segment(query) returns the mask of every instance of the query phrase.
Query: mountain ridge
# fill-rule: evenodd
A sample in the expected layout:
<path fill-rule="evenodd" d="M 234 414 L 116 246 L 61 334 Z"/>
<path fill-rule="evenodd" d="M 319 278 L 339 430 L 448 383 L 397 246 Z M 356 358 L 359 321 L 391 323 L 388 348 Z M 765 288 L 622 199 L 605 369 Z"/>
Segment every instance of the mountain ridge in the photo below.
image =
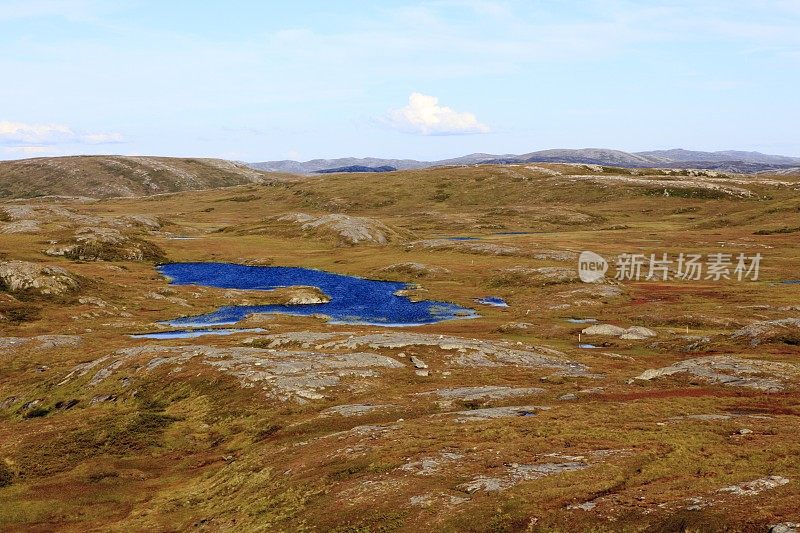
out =
<path fill-rule="evenodd" d="M 794 157 L 733 150 L 710 152 L 686 150 L 680 148 L 635 152 L 626 152 L 618 150 L 599 148 L 578 149 L 550 149 L 518 154 L 500 154 L 474 153 L 459 157 L 432 161 L 424 161 L 409 159 L 384 159 L 372 157 L 360 158 L 351 157 L 330 159 L 316 159 L 304 162 L 289 160 L 270 161 L 247 163 L 250 167 L 265 171 L 309 174 L 351 167 L 382 167 L 389 166 L 402 170 L 406 170 L 439 166 L 514 163 L 533 163 L 537 162 L 594 164 L 632 168 L 660 167 L 712 169 L 738 173 L 750 173 L 800 167 L 800 157 Z"/>

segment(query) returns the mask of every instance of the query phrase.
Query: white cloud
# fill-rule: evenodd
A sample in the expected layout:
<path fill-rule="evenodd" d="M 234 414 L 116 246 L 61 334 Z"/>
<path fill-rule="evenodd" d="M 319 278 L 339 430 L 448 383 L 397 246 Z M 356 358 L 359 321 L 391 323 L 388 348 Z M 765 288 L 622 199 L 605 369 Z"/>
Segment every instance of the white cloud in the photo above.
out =
<path fill-rule="evenodd" d="M 491 130 L 488 126 L 478 121 L 475 115 L 469 112 L 460 112 L 445 106 L 441 106 L 437 97 L 414 92 L 409 97 L 408 105 L 402 108 L 391 110 L 386 117 L 384 122 L 394 128 L 404 132 L 425 135 L 455 135 L 487 133 Z"/>
<path fill-rule="evenodd" d="M 111 144 L 123 142 L 123 136 L 118 133 L 101 133 L 77 132 L 68 126 L 59 124 L 31 124 L 7 121 L 0 121 L 0 145 L 6 146 L 34 148 L 46 146 L 74 144 Z"/>

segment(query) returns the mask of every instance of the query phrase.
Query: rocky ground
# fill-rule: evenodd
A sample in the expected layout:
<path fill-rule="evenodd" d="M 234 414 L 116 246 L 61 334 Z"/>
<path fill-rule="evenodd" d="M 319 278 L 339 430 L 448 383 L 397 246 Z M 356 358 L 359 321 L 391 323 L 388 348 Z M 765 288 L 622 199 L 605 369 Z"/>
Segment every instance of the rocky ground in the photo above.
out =
<path fill-rule="evenodd" d="M 800 496 L 800 283 L 799 257 L 800 177 L 737 175 L 538 165 L 420 170 L 359 176 L 335 174 L 198 192 L 107 200 L 47 198 L 7 201 L 0 213 L 0 529 L 52 531 L 226 530 L 305 531 L 796 531 Z M 256 314 L 233 327 L 249 329 L 233 335 L 157 340 L 129 336 L 170 329 L 160 321 L 205 313 L 224 305 L 313 304 L 330 297 L 311 286 L 257 292 L 170 285 L 154 268 L 164 261 L 228 261 L 246 264 L 299 266 L 412 283 L 411 297 L 448 301 L 479 310 L 482 317 L 408 328 L 332 325 L 323 318 Z M 586 249 L 610 258 L 621 253 L 762 253 L 759 280 L 612 280 L 589 285 L 578 280 L 577 257 Z M 482 306 L 475 299 L 500 296 L 509 307 Z"/>

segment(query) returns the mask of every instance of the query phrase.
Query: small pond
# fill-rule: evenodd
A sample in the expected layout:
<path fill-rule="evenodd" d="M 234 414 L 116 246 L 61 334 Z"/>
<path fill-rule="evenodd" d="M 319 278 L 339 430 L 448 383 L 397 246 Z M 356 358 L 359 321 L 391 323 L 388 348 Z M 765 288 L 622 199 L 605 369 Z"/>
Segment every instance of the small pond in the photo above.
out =
<path fill-rule="evenodd" d="M 489 297 L 477 298 L 474 300 L 475 302 L 483 305 L 487 305 L 497 307 L 509 307 L 506 301 L 500 297 L 492 296 L 487 296 Z"/>
<path fill-rule="evenodd" d="M 164 323 L 174 327 L 189 328 L 228 325 L 235 324 L 249 315 L 261 313 L 300 316 L 324 315 L 333 324 L 370 325 L 393 327 L 422 325 L 453 319 L 471 319 L 479 316 L 473 309 L 465 308 L 453 303 L 426 300 L 415 301 L 395 293 L 409 288 L 408 283 L 372 280 L 311 269 L 294 267 L 252 266 L 227 263 L 172 263 L 158 267 L 159 272 L 176 285 L 194 285 L 230 289 L 263 291 L 292 286 L 310 286 L 317 287 L 331 298 L 331 302 L 318 304 L 286 305 L 226 306 L 207 314 L 173 319 Z"/>

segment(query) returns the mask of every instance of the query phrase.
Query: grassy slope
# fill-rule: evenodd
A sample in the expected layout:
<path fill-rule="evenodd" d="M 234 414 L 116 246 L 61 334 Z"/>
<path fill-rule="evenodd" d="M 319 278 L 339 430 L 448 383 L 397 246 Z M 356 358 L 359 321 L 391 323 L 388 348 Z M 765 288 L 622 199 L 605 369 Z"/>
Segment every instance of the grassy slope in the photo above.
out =
<path fill-rule="evenodd" d="M 3 527 L 80 530 L 181 529 L 192 527 L 295 530 L 309 528 L 360 531 L 402 529 L 482 530 L 675 529 L 683 526 L 763 530 L 766 524 L 796 517 L 800 396 L 795 392 L 773 395 L 675 379 L 640 385 L 626 381 L 644 370 L 710 352 L 797 362 L 796 346 L 712 345 L 707 352 L 686 354 L 674 347 L 611 339 L 603 351 L 576 350 L 577 327 L 562 320 L 573 314 L 593 315 L 605 322 L 657 326 L 660 339 L 671 339 L 689 325 L 693 334 L 716 334 L 756 319 L 784 317 L 776 308 L 797 304 L 799 287 L 770 283 L 797 277 L 797 234 L 753 235 L 760 229 L 800 225 L 800 195 L 795 186 L 748 185 L 755 197 L 685 198 L 660 196 L 658 187 L 567 180 L 517 166 L 425 170 L 374 175 L 335 175 L 230 189 L 71 205 L 73 209 L 94 215 L 155 214 L 170 222 L 169 232 L 202 238 L 180 241 L 152 235 L 171 260 L 253 261 L 267 264 L 307 266 L 366 276 L 393 262 L 416 261 L 449 269 L 451 274 L 422 281 L 427 297 L 471 305 L 474 297 L 493 293 L 509 300 L 510 309 L 481 308 L 481 320 L 447 322 L 415 329 L 419 331 L 549 345 L 590 366 L 599 380 L 541 379 L 549 372 L 516 368 L 454 369 L 444 378 L 445 362 L 433 351 L 420 353 L 435 371 L 432 379 L 392 370 L 360 391 L 334 390 L 327 399 L 303 405 L 280 403 L 200 364 L 134 376 L 135 384 L 115 401 L 90 405 L 92 397 L 120 393 L 118 384 L 54 386 L 76 363 L 93 360 L 121 347 L 140 344 L 121 334 L 150 328 L 153 322 L 188 313 L 179 303 L 141 297 L 166 286 L 149 265 L 55 262 L 98 282 L 87 292 L 129 312 L 131 317 L 92 316 L 92 307 L 78 303 L 57 306 L 38 301 L 42 319 L 3 327 L 5 337 L 70 332 L 86 339 L 82 349 L 0 355 L 0 401 L 14 395 L 13 409 L 0 410 L 0 455 L 16 475 L 11 485 L 0 489 L 0 523 Z M 765 256 L 761 283 L 627 283 L 624 299 L 570 310 L 550 309 L 553 303 L 573 301 L 563 292 L 583 288 L 580 284 L 541 286 L 517 279 L 498 282 L 498 270 L 505 267 L 569 266 L 573 263 L 406 248 L 401 242 L 387 247 L 343 247 L 325 240 L 290 238 L 279 234 L 243 235 L 218 230 L 261 223 L 267 217 L 289 211 L 337 212 L 374 217 L 423 239 L 444 235 L 483 235 L 485 242 L 518 246 L 526 251 L 590 249 L 608 256 L 623 252 L 762 250 Z M 397 475 L 406 459 L 434 455 L 441 449 L 469 450 L 487 472 L 502 470 L 504 463 L 523 463 L 536 454 L 558 451 L 575 455 L 602 448 L 632 450 L 631 454 L 587 470 L 524 483 L 499 494 L 476 494 L 467 506 L 409 507 L 408 498 L 423 492 L 448 492 L 469 477 Z M 543 386 L 547 392 L 529 402 L 555 407 L 537 417 L 465 425 L 432 423 L 429 415 L 441 409 L 413 393 L 444 386 L 486 385 Z M 775 473 L 794 479 L 788 486 L 742 503 L 725 501 L 699 511 L 683 511 L 690 496 L 713 498 L 717 488 Z M 365 444 L 354 439 L 317 438 L 361 424 L 392 423 L 403 417 L 399 431 L 369 440 L 362 455 L 341 453 L 347 447 Z M 0 235 L 6 258 L 40 260 L 49 235 Z M 401 410 L 353 418 L 318 418 L 317 413 L 327 406 L 364 402 L 397 404 Z M 329 327 L 313 319 L 278 317 L 268 325 L 271 333 L 304 329 L 369 331 L 374 328 Z M 27 419 L 18 405 L 39 397 L 49 409 L 61 400 L 81 399 L 76 408 Z M 660 424 L 676 415 L 732 412 L 763 414 L 769 417 Z M 223 303 L 213 291 L 194 297 L 192 288 L 176 288 L 173 295 L 190 300 L 195 314 Z M 614 504 L 594 513 L 566 510 L 564 506 L 605 495 Z M 162 343 L 237 346 L 241 336 Z M 573 402 L 558 402 L 560 395 L 598 386 L 604 391 Z M 531 329 L 501 334 L 498 326 L 513 321 L 531 322 Z M 745 426 L 755 431 L 747 439 L 730 436 Z M 579 173 L 573 166 L 543 165 L 567 173 Z M 506 231 L 535 231 L 532 235 L 494 235 Z"/>

